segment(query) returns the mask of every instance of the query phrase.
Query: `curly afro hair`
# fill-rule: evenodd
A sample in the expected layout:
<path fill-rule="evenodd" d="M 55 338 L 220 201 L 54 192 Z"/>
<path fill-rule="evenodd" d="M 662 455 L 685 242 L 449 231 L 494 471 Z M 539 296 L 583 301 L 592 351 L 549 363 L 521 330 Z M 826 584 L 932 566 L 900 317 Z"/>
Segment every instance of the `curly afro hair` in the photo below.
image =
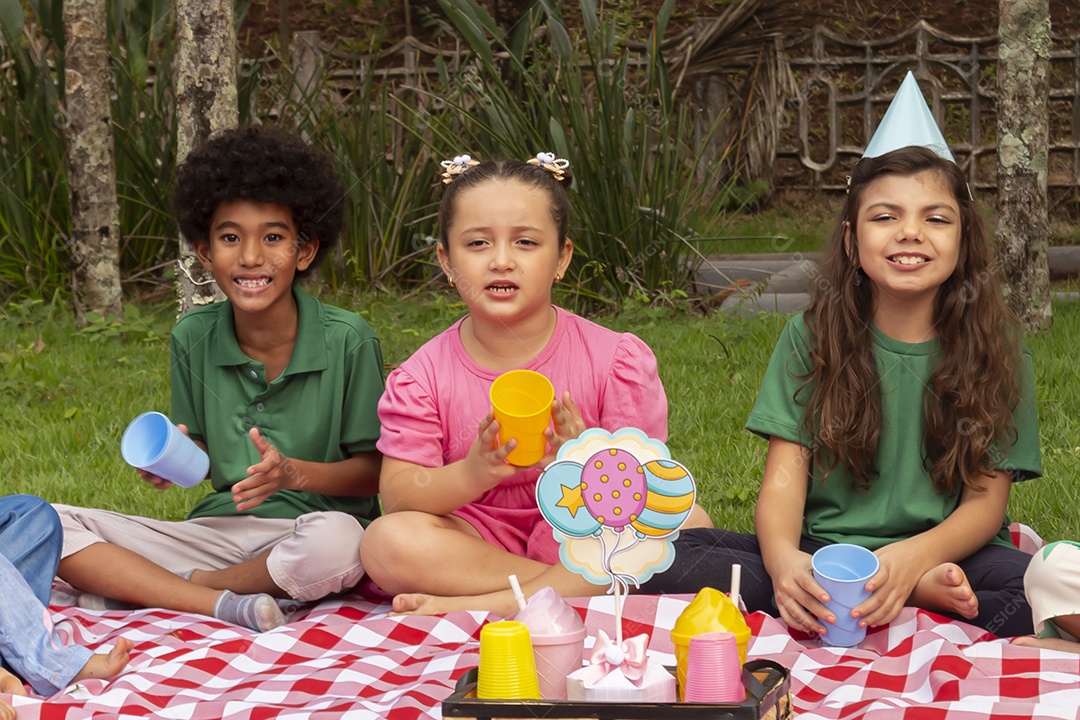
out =
<path fill-rule="evenodd" d="M 172 199 L 174 211 L 182 234 L 189 243 L 208 241 L 212 216 L 221 203 L 240 200 L 277 205 L 289 208 L 292 213 L 301 242 L 317 241 L 319 245 L 312 264 L 297 277 L 310 273 L 337 241 L 343 225 L 343 188 L 332 158 L 293 134 L 273 126 L 246 126 L 220 133 L 190 153 L 178 167 Z"/>

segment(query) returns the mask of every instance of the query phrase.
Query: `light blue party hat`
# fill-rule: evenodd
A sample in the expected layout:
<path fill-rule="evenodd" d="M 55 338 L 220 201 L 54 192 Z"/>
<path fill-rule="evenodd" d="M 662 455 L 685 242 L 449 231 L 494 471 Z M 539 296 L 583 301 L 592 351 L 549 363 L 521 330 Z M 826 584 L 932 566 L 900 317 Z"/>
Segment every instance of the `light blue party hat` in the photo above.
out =
<path fill-rule="evenodd" d="M 928 106 L 913 74 L 909 71 L 899 88 L 874 134 L 865 149 L 863 157 L 876 157 L 900 148 L 910 146 L 925 146 L 940 156 L 955 163 L 955 160 Z"/>

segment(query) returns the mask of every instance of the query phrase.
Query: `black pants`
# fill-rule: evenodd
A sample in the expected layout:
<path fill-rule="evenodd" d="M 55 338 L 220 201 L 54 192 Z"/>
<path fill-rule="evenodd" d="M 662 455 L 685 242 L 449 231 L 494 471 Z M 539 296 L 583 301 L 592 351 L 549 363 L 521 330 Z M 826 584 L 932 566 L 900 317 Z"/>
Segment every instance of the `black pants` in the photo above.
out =
<path fill-rule="evenodd" d="M 695 593 L 706 586 L 728 593 L 732 564 L 742 565 L 740 596 L 749 612 L 761 611 L 779 617 L 773 597 L 772 581 L 765 569 L 756 535 L 701 528 L 681 531 L 675 543 L 676 556 L 672 567 L 643 585 L 643 591 L 650 593 Z M 947 613 L 940 614 L 975 625 L 1003 637 L 1033 634 L 1032 612 L 1024 594 L 1023 577 L 1031 556 L 1014 548 L 994 545 L 987 545 L 958 563 L 979 601 L 979 614 L 974 620 Z M 811 554 L 824 545 L 804 538 L 799 545 L 802 551 Z"/>

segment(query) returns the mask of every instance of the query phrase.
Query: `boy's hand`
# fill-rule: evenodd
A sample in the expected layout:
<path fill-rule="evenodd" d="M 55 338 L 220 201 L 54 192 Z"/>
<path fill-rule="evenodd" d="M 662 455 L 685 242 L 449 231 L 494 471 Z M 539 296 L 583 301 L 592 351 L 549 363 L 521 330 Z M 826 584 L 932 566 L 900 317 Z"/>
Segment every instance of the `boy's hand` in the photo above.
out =
<path fill-rule="evenodd" d="M 502 481 L 518 473 L 522 469 L 506 463 L 506 457 L 516 446 L 516 441 L 512 440 L 500 447 L 498 443 L 499 424 L 494 418 L 493 413 L 489 413 L 480 423 L 477 439 L 473 443 L 464 461 L 464 469 L 466 477 L 473 478 L 481 488 L 481 494 L 495 487 Z"/>
<path fill-rule="evenodd" d="M 811 555 L 798 550 L 785 557 L 786 561 L 780 569 L 773 574 L 774 598 L 782 618 L 788 626 L 804 632 L 822 634 L 827 630 L 822 622 L 835 622 L 835 615 L 823 604 L 829 599 L 827 593 L 812 576 Z"/>
<path fill-rule="evenodd" d="M 159 477 L 140 469 L 136 469 L 140 477 L 146 482 L 152 485 L 159 490 L 165 490 L 173 486 L 172 482 Z M 188 429 L 186 425 L 178 423 L 177 427 L 183 434 L 188 435 Z"/>
<path fill-rule="evenodd" d="M 247 469 L 248 477 L 232 486 L 233 497 L 237 510 L 241 511 L 256 507 L 261 504 L 271 495 L 281 489 L 291 488 L 297 472 L 294 464 L 261 436 L 257 428 L 252 428 L 249 432 L 249 437 L 260 455 L 261 461 Z"/>

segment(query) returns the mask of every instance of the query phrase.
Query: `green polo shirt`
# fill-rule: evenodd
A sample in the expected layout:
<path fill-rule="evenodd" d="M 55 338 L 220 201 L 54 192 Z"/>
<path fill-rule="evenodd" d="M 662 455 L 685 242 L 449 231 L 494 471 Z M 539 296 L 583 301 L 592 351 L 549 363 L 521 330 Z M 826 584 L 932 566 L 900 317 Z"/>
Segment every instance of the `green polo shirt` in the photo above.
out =
<path fill-rule="evenodd" d="M 945 496 L 934 489 L 924 463 L 924 419 L 923 402 L 927 382 L 937 362 L 938 340 L 914 344 L 895 341 L 874 328 L 874 343 L 882 405 L 883 422 L 876 465 L 880 473 L 867 492 L 857 492 L 847 471 L 839 464 L 823 483 L 820 468 L 811 464 L 802 535 L 824 543 L 849 542 L 873 549 L 919 534 L 941 523 L 959 504 L 959 492 Z M 810 334 L 801 313 L 789 320 L 775 349 L 746 428 L 765 437 L 774 436 L 809 447 L 812 442 L 803 425 L 804 401 L 809 395 L 809 387 L 799 391 L 812 365 L 809 352 Z M 994 464 L 995 469 L 1012 471 L 1014 481 L 1039 477 L 1042 471 L 1031 356 L 1025 347 L 1020 378 L 1021 399 L 1013 415 L 1017 438 Z M 993 544 L 1012 547 L 1006 519 Z"/>
<path fill-rule="evenodd" d="M 256 426 L 263 437 L 287 457 L 322 463 L 341 461 L 359 452 L 375 450 L 379 434 L 377 404 L 383 390 L 383 364 L 379 342 L 366 322 L 354 313 L 321 303 L 294 286 L 298 310 L 297 338 L 292 356 L 283 374 L 268 384 L 263 364 L 247 358 L 236 341 L 232 304 L 227 301 L 193 309 L 174 326 L 171 339 L 171 420 L 188 425 L 190 436 L 207 444 L 210 460 L 210 476 L 214 491 L 194 506 L 188 518 L 237 514 L 230 487 L 247 476 L 247 468 L 261 460 L 247 433 Z M 375 497 L 337 497 L 296 490 L 281 490 L 244 514 L 270 518 L 293 518 L 309 512 L 335 510 L 353 514 L 365 525 L 380 513 Z"/>

